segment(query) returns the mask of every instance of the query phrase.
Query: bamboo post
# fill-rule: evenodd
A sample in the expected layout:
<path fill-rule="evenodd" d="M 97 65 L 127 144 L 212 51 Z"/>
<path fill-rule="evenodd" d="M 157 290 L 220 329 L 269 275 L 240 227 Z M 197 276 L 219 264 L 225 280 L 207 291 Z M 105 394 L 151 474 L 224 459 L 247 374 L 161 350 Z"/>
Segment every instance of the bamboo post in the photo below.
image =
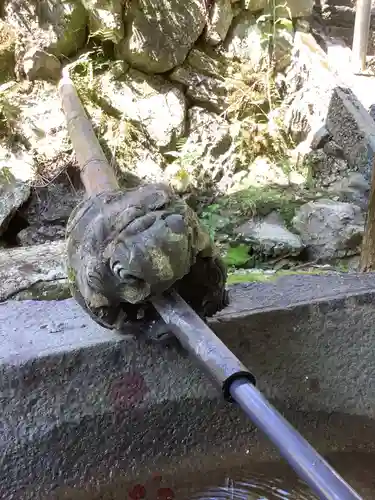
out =
<path fill-rule="evenodd" d="M 368 44 L 371 15 L 371 0 L 357 0 L 355 21 L 352 51 L 352 64 L 354 73 L 359 73 L 364 71 L 366 67 L 366 60 Z"/>
<path fill-rule="evenodd" d="M 80 170 L 82 181 L 88 195 L 97 194 L 104 191 L 111 191 L 119 188 L 119 186 L 113 170 L 107 160 L 105 156 L 88 117 L 75 88 L 74 84 L 68 75 L 64 74 L 58 86 L 63 111 L 65 115 L 69 134 Z"/>

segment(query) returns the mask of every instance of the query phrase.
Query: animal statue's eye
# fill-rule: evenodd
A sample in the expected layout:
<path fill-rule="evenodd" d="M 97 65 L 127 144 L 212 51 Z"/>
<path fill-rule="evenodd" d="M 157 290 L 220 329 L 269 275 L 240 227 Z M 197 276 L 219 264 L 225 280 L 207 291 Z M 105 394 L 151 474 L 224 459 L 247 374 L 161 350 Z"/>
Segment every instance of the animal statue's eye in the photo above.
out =
<path fill-rule="evenodd" d="M 102 279 L 99 273 L 91 271 L 87 276 L 89 284 L 94 288 L 98 290 L 99 289 L 101 288 L 102 283 Z"/>
<path fill-rule="evenodd" d="M 121 279 L 125 279 L 127 275 L 127 273 L 125 269 L 120 262 L 119 263 L 118 261 L 113 264 L 112 269 L 113 274 L 117 276 Z"/>

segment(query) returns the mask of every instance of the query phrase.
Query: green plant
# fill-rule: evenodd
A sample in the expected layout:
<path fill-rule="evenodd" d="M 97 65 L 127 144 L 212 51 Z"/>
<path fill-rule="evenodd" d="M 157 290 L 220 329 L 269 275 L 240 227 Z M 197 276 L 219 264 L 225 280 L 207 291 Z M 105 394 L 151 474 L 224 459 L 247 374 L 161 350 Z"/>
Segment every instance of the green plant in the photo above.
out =
<path fill-rule="evenodd" d="M 86 52 L 66 67 L 74 83 L 78 93 L 83 103 L 86 107 L 86 112 L 90 109 L 96 111 L 97 122 L 94 126 L 95 131 L 103 148 L 112 159 L 120 159 L 120 163 L 128 165 L 133 165 L 139 143 L 144 140 L 144 136 L 138 125 L 126 117 L 117 109 L 112 105 L 108 98 L 104 97 L 101 82 L 100 75 L 106 70 L 115 68 L 118 62 L 109 63 L 106 59 L 102 48 L 97 48 L 94 50 Z"/>
<path fill-rule="evenodd" d="M 294 167 L 289 156 L 289 151 L 293 146 L 293 142 L 282 126 L 274 127 L 271 132 L 269 123 L 257 122 L 251 115 L 243 120 L 233 123 L 231 130 L 233 139 L 234 149 L 236 155 L 238 170 L 247 170 L 257 157 L 266 157 L 273 163 L 281 167 L 285 174 L 288 176 Z"/>
<path fill-rule="evenodd" d="M 290 226 L 295 210 L 305 202 L 305 198 L 292 190 L 288 190 L 284 188 L 268 187 L 250 187 L 227 196 L 220 199 L 220 209 L 222 213 L 228 213 L 240 223 L 244 220 L 257 216 L 264 216 L 275 210 L 280 214 L 287 226 Z"/>
<path fill-rule="evenodd" d="M 143 133 L 135 123 L 123 116 L 119 118 L 111 117 L 103 114 L 100 126 L 98 132 L 99 138 L 100 136 L 105 143 L 105 147 L 109 150 L 110 155 L 115 162 L 115 166 L 121 167 L 123 164 L 127 168 L 131 168 L 137 155 L 137 150 L 145 139 Z"/>
<path fill-rule="evenodd" d="M 256 21 L 260 27 L 261 39 L 268 57 L 265 65 L 255 71 L 251 64 L 239 64 L 233 62 L 232 67 L 225 79 L 225 84 L 229 105 L 224 114 L 232 123 L 232 137 L 239 170 L 247 169 L 257 156 L 264 156 L 281 166 L 288 175 L 293 167 L 289 158 L 289 151 L 294 145 L 289 134 L 285 130 L 281 117 L 277 117 L 277 108 L 282 102 L 274 80 L 275 68 L 273 51 L 279 28 L 292 29 L 292 22 L 290 16 L 290 11 L 286 5 L 277 5 L 275 0 L 269 0 L 269 12 L 259 17 Z M 284 9 L 289 18 L 277 16 L 278 9 Z"/>
<path fill-rule="evenodd" d="M 209 233 L 212 240 L 215 240 L 218 232 L 224 229 L 230 222 L 230 217 L 220 214 L 221 205 L 215 203 L 205 207 L 200 215 L 200 219 L 203 224 L 206 228 Z"/>
<path fill-rule="evenodd" d="M 268 0 L 268 10 L 269 12 L 262 15 L 257 18 L 257 24 L 260 26 L 262 35 L 262 41 L 265 46 L 268 57 L 267 62 L 268 73 L 267 86 L 267 92 L 270 110 L 273 110 L 272 85 L 271 75 L 275 72 L 274 71 L 276 61 L 275 54 L 275 47 L 277 42 L 278 30 L 279 26 L 289 30 L 293 29 L 292 18 L 290 10 L 287 4 L 278 5 L 277 0 Z M 289 17 L 280 17 L 276 14 L 278 10 L 286 11 Z"/>
<path fill-rule="evenodd" d="M 89 35 L 89 39 L 93 39 L 98 38 L 104 42 L 110 41 L 115 44 L 119 43 L 121 41 L 121 37 L 120 36 L 116 31 L 111 29 L 102 28 L 97 30 Z"/>
<path fill-rule="evenodd" d="M 6 84 L 0 87 L 0 136 L 4 136 L 8 138 L 14 136 L 17 132 L 17 124 L 20 118 L 21 110 L 11 93 L 8 94 L 8 92 L 14 84 Z"/>
<path fill-rule="evenodd" d="M 238 268 L 242 268 L 246 266 L 251 258 L 249 254 L 249 247 L 245 244 L 240 244 L 237 246 L 232 246 L 228 248 L 224 256 L 224 262 L 230 267 Z"/>
<path fill-rule="evenodd" d="M 274 57 L 274 51 L 276 43 L 277 43 L 278 29 L 283 28 L 292 31 L 293 29 L 292 15 L 287 3 L 279 4 L 277 0 L 268 0 L 268 12 L 262 15 L 257 18 L 257 24 L 260 26 L 262 35 L 262 40 L 266 46 L 269 58 L 269 66 L 273 67 L 275 62 Z M 287 16 L 278 14 L 278 11 L 281 11 L 283 15 L 286 11 Z"/>
<path fill-rule="evenodd" d="M 224 83 L 227 93 L 227 98 L 229 105 L 225 112 L 225 116 L 233 120 L 240 120 L 249 116 L 255 116 L 258 120 L 264 118 L 267 110 L 267 82 L 268 78 L 264 71 L 254 71 L 253 66 L 242 64 L 237 68 L 236 64 L 230 75 L 226 77 Z"/>
<path fill-rule="evenodd" d="M 202 149 L 188 142 L 186 137 L 181 137 L 176 142 L 175 150 L 172 150 L 165 153 L 165 157 L 173 159 L 173 165 L 177 168 L 173 176 L 177 180 L 183 185 L 188 185 L 190 181 L 190 176 L 199 166 L 202 156 Z"/>
<path fill-rule="evenodd" d="M 111 104 L 108 100 L 103 97 L 101 92 L 100 79 L 96 77 L 109 68 L 109 64 L 106 59 L 102 48 L 97 48 L 94 50 L 88 51 L 82 54 L 75 60 L 67 65 L 64 69 L 70 76 L 73 81 L 77 91 L 84 105 L 93 104 L 103 109 L 107 114 L 119 117 L 119 113 Z"/>

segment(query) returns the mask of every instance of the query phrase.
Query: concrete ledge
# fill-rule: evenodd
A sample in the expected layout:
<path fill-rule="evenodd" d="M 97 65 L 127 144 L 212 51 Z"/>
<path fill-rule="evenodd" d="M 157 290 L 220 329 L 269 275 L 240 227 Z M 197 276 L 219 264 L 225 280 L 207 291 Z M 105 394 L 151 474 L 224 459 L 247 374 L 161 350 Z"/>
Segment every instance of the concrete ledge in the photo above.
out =
<path fill-rule="evenodd" d="M 194 364 L 174 351 L 152 346 L 104 330 L 94 324 L 71 299 L 57 302 L 10 301 L 0 304 L 0 395 L 2 414 L 0 437 L 2 464 L 0 471 L 0 498 L 54 498 L 50 490 L 66 484 L 86 490 L 125 473 L 127 479 L 156 469 L 181 470 L 183 458 L 190 459 L 193 467 L 204 463 L 204 456 L 217 457 L 216 466 L 228 459 L 228 453 L 239 460 L 251 444 L 250 456 L 265 459 L 276 455 L 253 431 L 251 424 L 234 408 L 223 403 L 216 388 L 203 376 Z M 291 276 L 279 278 L 277 282 L 240 285 L 231 288 L 231 305 L 212 320 L 211 326 L 258 378 L 260 388 L 305 431 L 322 451 L 349 449 L 353 446 L 372 448 L 369 432 L 375 432 L 375 352 L 375 311 L 372 305 L 375 297 L 375 276 L 371 273 L 321 276 Z M 342 423 L 339 431 L 332 429 L 332 412 Z M 351 424 L 358 419 L 362 420 L 353 439 Z"/>

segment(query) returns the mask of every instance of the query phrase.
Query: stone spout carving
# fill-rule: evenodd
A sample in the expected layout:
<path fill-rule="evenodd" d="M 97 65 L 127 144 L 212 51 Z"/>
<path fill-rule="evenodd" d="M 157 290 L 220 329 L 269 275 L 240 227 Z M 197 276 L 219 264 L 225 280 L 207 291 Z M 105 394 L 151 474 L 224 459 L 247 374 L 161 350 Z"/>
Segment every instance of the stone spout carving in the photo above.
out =
<path fill-rule="evenodd" d="M 151 297 L 164 292 L 173 286 L 196 312 L 204 317 L 211 316 L 227 304 L 227 297 L 225 288 L 226 270 L 221 258 L 217 255 L 209 236 L 201 226 L 196 213 L 177 195 L 168 186 L 161 184 L 149 184 L 134 189 L 105 192 L 89 197 L 78 205 L 71 215 L 67 228 L 68 275 L 74 297 L 96 322 L 107 328 L 122 330 L 125 325 L 148 323 L 157 316 L 149 301 Z"/>

